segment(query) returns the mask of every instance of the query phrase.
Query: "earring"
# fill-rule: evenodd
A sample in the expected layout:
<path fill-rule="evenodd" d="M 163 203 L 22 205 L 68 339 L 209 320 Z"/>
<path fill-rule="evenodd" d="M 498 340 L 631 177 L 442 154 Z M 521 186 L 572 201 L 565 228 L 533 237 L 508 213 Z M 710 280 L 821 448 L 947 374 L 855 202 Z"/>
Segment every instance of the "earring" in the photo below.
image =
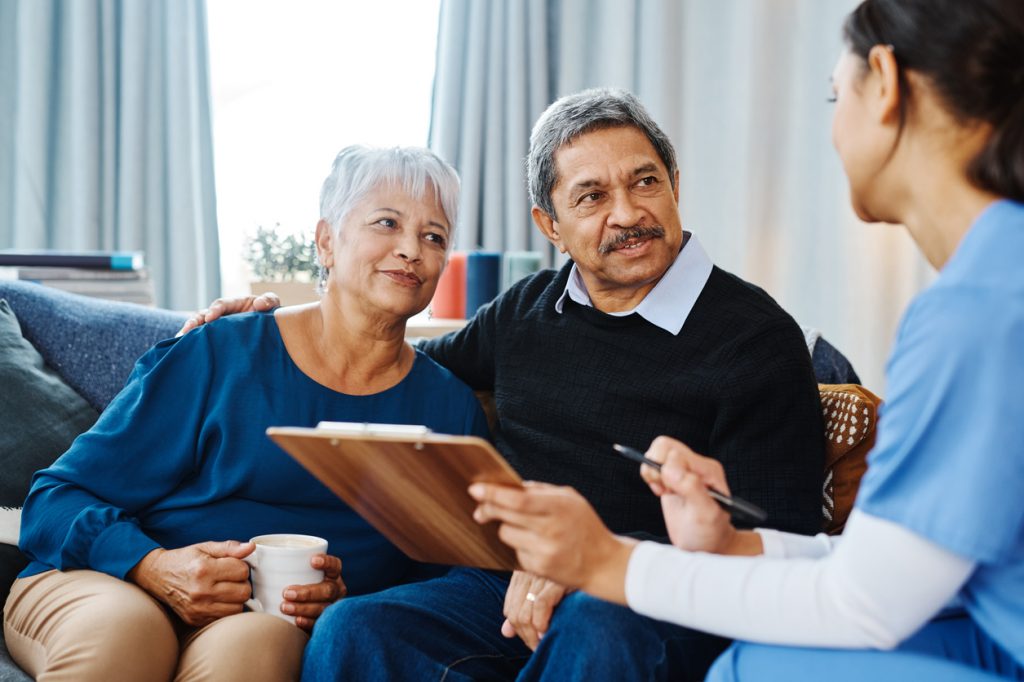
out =
<path fill-rule="evenodd" d="M 322 265 L 318 269 L 317 284 L 316 289 L 318 293 L 323 294 L 326 290 L 326 286 L 330 270 L 330 268 Z"/>

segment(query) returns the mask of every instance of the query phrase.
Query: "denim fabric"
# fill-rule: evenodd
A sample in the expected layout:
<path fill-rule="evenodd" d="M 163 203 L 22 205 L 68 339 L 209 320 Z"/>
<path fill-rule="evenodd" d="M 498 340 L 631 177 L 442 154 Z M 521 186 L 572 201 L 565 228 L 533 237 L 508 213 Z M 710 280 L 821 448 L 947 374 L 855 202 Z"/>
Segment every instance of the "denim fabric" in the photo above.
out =
<path fill-rule="evenodd" d="M 509 576 L 484 571 L 456 568 L 440 579 L 393 588 L 376 594 L 343 600 L 330 607 L 319 620 L 305 652 L 303 679 L 314 682 L 329 680 L 546 680 L 701 679 L 711 661 L 728 645 L 726 640 L 648 619 L 627 609 L 578 593 L 569 594 L 556 610 L 550 628 L 534 654 L 518 639 L 506 639 L 501 635 L 502 611 Z"/>
<path fill-rule="evenodd" d="M 737 642 L 717 660 L 708 675 L 708 682 L 741 682 L 786 680 L 790 682 L 827 680 L 831 682 L 927 680 L 931 682 L 978 682 L 998 680 L 1024 680 L 1024 668 L 996 644 L 966 615 L 932 621 L 894 651 L 859 651 L 772 646 Z"/>

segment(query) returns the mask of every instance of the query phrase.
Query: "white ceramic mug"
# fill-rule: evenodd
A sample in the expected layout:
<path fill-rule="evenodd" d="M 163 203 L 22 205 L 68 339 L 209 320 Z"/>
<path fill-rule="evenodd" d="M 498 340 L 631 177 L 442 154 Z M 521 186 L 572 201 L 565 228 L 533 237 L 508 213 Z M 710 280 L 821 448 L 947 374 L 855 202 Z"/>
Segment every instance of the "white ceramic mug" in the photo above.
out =
<path fill-rule="evenodd" d="M 269 534 L 251 538 L 256 548 L 245 560 L 251 566 L 250 575 L 253 591 L 252 598 L 245 603 L 251 610 L 270 614 L 294 623 L 295 617 L 280 612 L 284 588 L 293 585 L 306 585 L 323 582 L 324 572 L 311 567 L 311 558 L 318 554 L 326 554 L 328 547 L 327 541 L 319 537 L 296 534 Z"/>

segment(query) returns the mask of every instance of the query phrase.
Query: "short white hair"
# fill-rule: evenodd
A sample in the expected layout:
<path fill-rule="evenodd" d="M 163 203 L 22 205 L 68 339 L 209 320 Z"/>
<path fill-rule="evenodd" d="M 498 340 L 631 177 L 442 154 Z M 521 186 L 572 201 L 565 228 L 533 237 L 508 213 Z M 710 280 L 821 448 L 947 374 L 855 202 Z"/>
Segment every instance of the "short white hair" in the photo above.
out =
<path fill-rule="evenodd" d="M 400 188 L 413 197 L 421 199 L 432 189 L 449 223 L 448 246 L 452 245 L 457 219 L 460 181 L 456 171 L 432 151 L 418 147 L 373 148 L 361 145 L 354 145 L 342 149 L 335 158 L 330 173 L 323 183 L 320 195 L 320 214 L 332 227 L 335 233 L 339 232 L 343 221 L 355 205 L 374 189 L 383 185 L 390 185 Z"/>

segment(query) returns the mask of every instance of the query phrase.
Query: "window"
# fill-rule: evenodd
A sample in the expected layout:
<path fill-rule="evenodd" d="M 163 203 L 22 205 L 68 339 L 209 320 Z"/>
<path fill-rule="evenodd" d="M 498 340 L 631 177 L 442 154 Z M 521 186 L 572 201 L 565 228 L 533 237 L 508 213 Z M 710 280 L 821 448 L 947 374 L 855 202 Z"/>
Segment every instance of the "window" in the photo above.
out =
<path fill-rule="evenodd" d="M 305 0 L 285 3 L 278 0 L 208 0 L 208 11 L 215 161 L 223 295 L 248 294 L 249 275 L 241 257 L 245 237 L 260 225 L 311 234 L 319 217 L 318 202 L 319 188 L 337 151 L 348 144 L 395 145 L 427 145 L 440 0 L 376 0 L 372 2 L 333 0 Z"/>

